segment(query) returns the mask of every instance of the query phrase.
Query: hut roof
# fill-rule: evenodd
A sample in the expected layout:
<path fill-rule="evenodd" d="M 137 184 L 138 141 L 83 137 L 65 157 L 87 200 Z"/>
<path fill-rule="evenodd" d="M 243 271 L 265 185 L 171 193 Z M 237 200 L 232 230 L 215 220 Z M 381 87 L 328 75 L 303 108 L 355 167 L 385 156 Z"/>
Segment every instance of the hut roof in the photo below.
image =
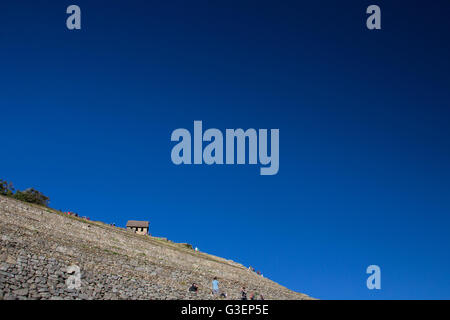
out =
<path fill-rule="evenodd" d="M 149 222 L 147 221 L 141 221 L 129 220 L 126 226 L 129 227 L 148 228 L 149 226 Z"/>

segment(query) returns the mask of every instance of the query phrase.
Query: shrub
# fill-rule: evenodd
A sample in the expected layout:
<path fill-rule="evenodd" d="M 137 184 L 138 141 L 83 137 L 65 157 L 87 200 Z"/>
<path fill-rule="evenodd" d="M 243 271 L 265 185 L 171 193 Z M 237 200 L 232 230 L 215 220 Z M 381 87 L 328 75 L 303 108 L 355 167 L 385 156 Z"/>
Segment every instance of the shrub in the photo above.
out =
<path fill-rule="evenodd" d="M 24 191 L 17 190 L 16 193 L 12 183 L 2 179 L 0 179 L 0 195 L 2 195 L 14 198 L 18 200 L 45 206 L 47 206 L 50 199 L 39 191 L 32 188 L 27 189 Z"/>
<path fill-rule="evenodd" d="M 19 191 L 19 190 L 15 193 L 13 197 L 18 200 L 19 200 L 40 205 L 47 206 L 50 199 L 46 196 L 40 192 L 32 188 L 30 188 L 23 191 Z"/>
<path fill-rule="evenodd" d="M 193 249 L 192 245 L 188 243 L 180 243 L 180 245 L 189 249 Z"/>

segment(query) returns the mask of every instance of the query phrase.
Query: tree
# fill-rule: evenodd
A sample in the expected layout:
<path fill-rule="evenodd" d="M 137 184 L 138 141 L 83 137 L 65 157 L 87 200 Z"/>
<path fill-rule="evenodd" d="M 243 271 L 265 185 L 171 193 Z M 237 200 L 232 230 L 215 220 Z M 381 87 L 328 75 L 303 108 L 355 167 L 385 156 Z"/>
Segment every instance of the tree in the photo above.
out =
<path fill-rule="evenodd" d="M 7 196 L 11 196 L 14 194 L 14 190 L 15 190 L 12 183 L 8 182 L 5 180 L 0 179 L 0 194 L 3 195 Z"/>

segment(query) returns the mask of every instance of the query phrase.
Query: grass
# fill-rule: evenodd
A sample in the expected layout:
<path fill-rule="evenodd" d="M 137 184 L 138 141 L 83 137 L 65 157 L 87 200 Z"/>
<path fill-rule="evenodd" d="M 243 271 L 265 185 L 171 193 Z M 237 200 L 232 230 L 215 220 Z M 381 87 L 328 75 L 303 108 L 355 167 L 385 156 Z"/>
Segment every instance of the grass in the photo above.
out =
<path fill-rule="evenodd" d="M 103 249 L 104 252 L 115 255 L 119 255 L 119 253 L 112 250 L 107 249 Z"/>

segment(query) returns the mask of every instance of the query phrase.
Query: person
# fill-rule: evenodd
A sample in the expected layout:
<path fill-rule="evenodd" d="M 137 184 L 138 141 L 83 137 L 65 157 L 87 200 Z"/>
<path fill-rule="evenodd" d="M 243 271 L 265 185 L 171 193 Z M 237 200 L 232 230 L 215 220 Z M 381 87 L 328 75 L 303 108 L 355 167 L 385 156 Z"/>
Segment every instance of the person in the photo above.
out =
<path fill-rule="evenodd" d="M 241 292 L 241 300 L 247 300 L 247 294 L 245 288 L 246 287 L 242 287 Z"/>
<path fill-rule="evenodd" d="M 213 281 L 212 282 L 212 293 L 214 294 L 218 294 L 219 292 L 219 283 L 217 279 L 217 277 L 214 277 Z"/>
<path fill-rule="evenodd" d="M 196 292 L 198 291 L 198 287 L 196 283 L 193 283 L 189 289 L 190 292 Z"/>
<path fill-rule="evenodd" d="M 263 295 L 261 293 L 260 296 L 260 300 L 265 300 Z"/>

